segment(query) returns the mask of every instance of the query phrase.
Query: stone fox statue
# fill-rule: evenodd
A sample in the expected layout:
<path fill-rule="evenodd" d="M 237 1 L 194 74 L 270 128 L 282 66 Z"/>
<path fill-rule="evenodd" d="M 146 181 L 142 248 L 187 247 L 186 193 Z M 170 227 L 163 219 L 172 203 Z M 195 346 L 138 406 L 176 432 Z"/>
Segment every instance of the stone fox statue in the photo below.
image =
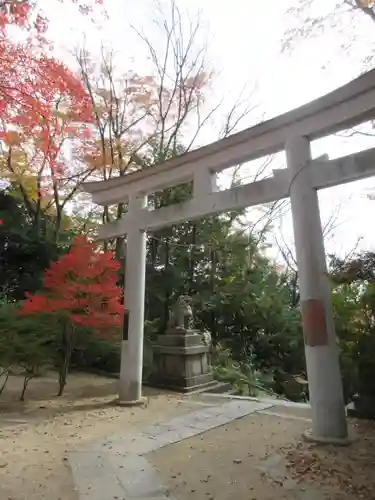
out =
<path fill-rule="evenodd" d="M 190 330 L 194 328 L 193 313 L 191 303 L 192 300 L 190 296 L 182 295 L 178 297 L 178 298 L 176 303 L 172 309 L 170 313 L 169 322 L 169 328 L 172 328 L 184 330 Z"/>

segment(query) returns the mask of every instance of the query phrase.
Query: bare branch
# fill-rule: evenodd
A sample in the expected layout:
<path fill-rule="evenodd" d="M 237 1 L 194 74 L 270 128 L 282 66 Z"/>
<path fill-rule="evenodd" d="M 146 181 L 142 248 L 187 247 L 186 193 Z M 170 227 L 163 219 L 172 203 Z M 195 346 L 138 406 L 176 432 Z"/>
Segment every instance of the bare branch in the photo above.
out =
<path fill-rule="evenodd" d="M 317 0 L 298 0 L 297 4 L 288 9 L 287 14 L 289 19 L 293 20 L 294 26 L 286 30 L 282 44 L 282 51 L 292 51 L 298 41 L 312 38 L 323 34 L 328 29 L 341 29 L 341 21 L 343 16 L 348 15 L 353 16 L 357 13 L 358 8 L 347 3 L 346 0 L 341 0 L 337 2 L 317 2 Z"/>
<path fill-rule="evenodd" d="M 133 28 L 145 45 L 147 49 L 155 71 L 158 90 L 158 104 L 154 112 L 155 125 L 158 132 L 156 138 L 157 144 L 155 161 L 161 161 L 171 154 L 177 154 L 179 147 L 183 146 L 184 152 L 193 147 L 200 132 L 220 105 L 214 105 L 207 113 L 203 113 L 203 93 L 207 89 L 213 72 L 207 70 L 206 57 L 206 46 L 198 43 L 198 36 L 201 29 L 200 19 L 198 15 L 194 22 L 182 13 L 175 1 L 170 0 L 168 14 L 159 3 L 158 15 L 154 22 L 163 38 L 164 46 L 160 52 L 155 49 L 156 43 L 145 33 Z M 189 128 L 191 132 L 191 139 L 186 143 L 184 138 Z"/>

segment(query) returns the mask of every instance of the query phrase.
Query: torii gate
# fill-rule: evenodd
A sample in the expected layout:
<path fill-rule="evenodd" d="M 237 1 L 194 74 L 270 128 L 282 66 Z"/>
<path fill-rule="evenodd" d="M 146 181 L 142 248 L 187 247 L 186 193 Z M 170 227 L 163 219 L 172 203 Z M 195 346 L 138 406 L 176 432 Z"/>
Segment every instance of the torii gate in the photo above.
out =
<path fill-rule="evenodd" d="M 107 239 L 127 235 L 126 286 L 128 293 L 126 298 L 129 315 L 129 332 L 127 345 L 123 342 L 120 379 L 119 400 L 126 404 L 138 404 L 142 399 L 142 380 L 146 239 L 146 232 L 177 223 L 290 197 L 298 268 L 302 320 L 312 419 L 311 439 L 322 442 L 346 442 L 348 437 L 344 402 L 326 262 L 320 217 L 317 190 L 369 177 L 375 176 L 375 148 L 335 160 L 311 159 L 310 141 L 362 123 L 375 117 L 375 69 L 346 85 L 306 105 L 216 142 L 147 169 L 109 180 L 84 184 L 85 191 L 92 194 L 93 202 L 103 206 L 128 201 L 129 212 L 121 220 L 99 227 L 99 239 Z M 274 171 L 273 177 L 217 192 L 216 174 L 231 166 L 282 151 L 286 150 L 287 168 Z M 154 210 L 147 208 L 147 194 L 193 180 L 193 196 L 189 201 Z"/>

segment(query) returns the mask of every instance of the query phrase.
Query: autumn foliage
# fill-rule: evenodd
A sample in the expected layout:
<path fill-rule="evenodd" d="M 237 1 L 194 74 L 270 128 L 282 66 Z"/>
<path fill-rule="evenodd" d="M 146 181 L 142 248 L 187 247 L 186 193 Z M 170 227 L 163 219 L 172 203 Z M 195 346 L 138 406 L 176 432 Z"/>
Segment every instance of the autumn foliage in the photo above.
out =
<path fill-rule="evenodd" d="M 52 114 L 56 107 L 56 101 L 62 103 L 72 118 L 85 122 L 91 120 L 91 106 L 81 82 L 67 67 L 53 56 L 52 46 L 47 37 L 48 19 L 38 7 L 38 3 L 26 0 L 0 0 L 0 60 L 1 64 L 0 87 L 0 119 L 2 127 L 1 139 L 7 139 L 7 134 L 15 130 L 21 130 L 23 134 L 38 136 L 41 148 L 47 156 L 54 157 L 59 137 L 54 141 L 57 116 Z M 94 0 L 83 3 L 76 0 L 71 0 L 84 15 L 90 13 L 96 4 L 101 4 L 103 0 Z"/>
<path fill-rule="evenodd" d="M 44 295 L 28 295 L 21 310 L 23 314 L 32 314 L 44 312 L 56 312 L 62 315 L 73 324 L 91 327 L 102 333 L 112 327 L 121 326 L 123 307 L 120 302 L 121 290 L 117 284 L 119 264 L 113 257 L 112 252 L 99 252 L 94 245 L 81 235 L 74 239 L 70 251 L 55 262 L 51 263 L 49 269 L 45 270 L 44 283 Z"/>
<path fill-rule="evenodd" d="M 0 0 L 0 61 L 1 65 L 0 84 L 0 170 L 2 177 L 19 187 L 30 216 L 34 219 L 34 224 L 38 227 L 41 211 L 56 215 L 60 225 L 62 208 L 75 192 L 77 184 L 85 179 L 76 172 L 72 173 L 72 166 L 67 163 L 63 153 L 66 149 L 66 141 L 85 142 L 92 119 L 92 105 L 81 80 L 62 62 L 55 57 L 52 44 L 48 36 L 49 19 L 40 7 L 40 3 L 32 0 Z M 75 5 L 79 13 L 92 18 L 98 8 L 101 13 L 103 0 L 56 0 L 56 2 Z M 68 188 L 68 200 L 65 193 Z"/>

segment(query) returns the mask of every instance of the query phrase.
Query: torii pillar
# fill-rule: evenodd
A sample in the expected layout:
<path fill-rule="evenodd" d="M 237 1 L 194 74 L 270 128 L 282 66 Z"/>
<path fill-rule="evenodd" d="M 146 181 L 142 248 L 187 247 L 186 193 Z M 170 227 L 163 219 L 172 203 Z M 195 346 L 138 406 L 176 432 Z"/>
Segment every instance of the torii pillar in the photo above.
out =
<path fill-rule="evenodd" d="M 290 172 L 290 193 L 300 292 L 302 323 L 304 336 L 306 363 L 309 387 L 309 398 L 312 410 L 312 431 L 304 437 L 316 442 L 339 444 L 349 444 L 338 350 L 336 339 L 331 299 L 331 294 L 326 265 L 326 261 L 317 190 L 311 186 L 311 171 L 314 167 L 311 157 L 309 140 L 304 137 L 295 137 L 286 142 L 287 165 Z"/>
<path fill-rule="evenodd" d="M 120 378 L 119 387 L 119 405 L 132 405 L 143 404 L 142 391 L 144 324 L 145 282 L 146 260 L 146 233 L 138 228 L 137 223 L 127 233 L 125 277 L 125 289 L 124 306 L 128 312 L 128 339 L 122 341 Z M 128 210 L 129 216 L 136 218 L 137 212 L 147 206 L 147 196 L 130 196 Z"/>

